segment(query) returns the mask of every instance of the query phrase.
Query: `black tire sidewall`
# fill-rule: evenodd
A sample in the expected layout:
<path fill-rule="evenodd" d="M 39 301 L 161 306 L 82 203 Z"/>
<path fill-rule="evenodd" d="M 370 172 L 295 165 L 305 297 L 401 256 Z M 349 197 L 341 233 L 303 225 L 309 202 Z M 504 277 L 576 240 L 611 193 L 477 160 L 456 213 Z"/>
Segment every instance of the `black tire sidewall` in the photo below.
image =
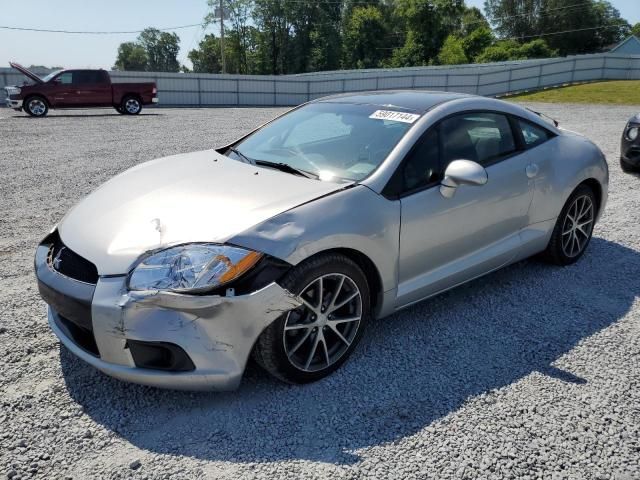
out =
<path fill-rule="evenodd" d="M 636 166 L 632 165 L 621 159 L 620 160 L 620 166 L 623 172 L 628 173 L 640 173 L 640 166 Z"/>
<path fill-rule="evenodd" d="M 126 96 L 122 101 L 121 108 L 124 114 L 131 115 L 138 115 L 142 110 L 142 103 L 139 98 L 138 98 L 134 96 Z M 134 113 L 130 112 L 126 109 L 126 105 L 127 101 L 132 99 L 137 101 L 139 106 L 138 111 Z"/>
<path fill-rule="evenodd" d="M 286 353 L 283 338 L 284 328 L 287 318 L 287 314 L 282 315 L 267 327 L 257 342 L 256 349 L 260 351 L 256 357 L 258 361 L 268 372 L 281 379 L 290 383 L 307 383 L 316 381 L 327 376 L 336 370 L 348 359 L 360 340 L 371 314 L 369 286 L 365 275 L 355 262 L 345 256 L 337 254 L 328 254 L 311 259 L 293 268 L 280 283 L 286 290 L 297 295 L 314 280 L 323 275 L 338 273 L 346 275 L 354 281 L 360 291 L 362 302 L 362 317 L 355 336 L 351 344 L 341 357 L 333 364 L 325 369 L 313 372 L 306 372 L 299 369 L 290 362 Z"/>
<path fill-rule="evenodd" d="M 35 118 L 40 118 L 45 117 L 48 113 L 49 108 L 46 99 L 37 95 L 33 95 L 28 97 L 24 101 L 23 110 L 29 115 Z M 41 100 L 45 106 L 45 110 L 43 114 L 39 115 L 35 114 L 31 111 L 29 107 L 29 103 L 35 99 Z"/>
<path fill-rule="evenodd" d="M 547 256 L 555 263 L 561 265 L 569 265 L 574 263 L 580 259 L 587 249 L 590 243 L 595 225 L 595 221 L 598 213 L 598 206 L 594 192 L 589 186 L 582 184 L 574 190 L 565 203 L 556 223 L 547 251 Z M 566 217 L 568 211 L 575 199 L 584 195 L 588 195 L 592 202 L 594 210 L 593 219 L 593 224 L 588 239 L 581 252 L 573 258 L 566 255 L 562 247 L 562 230 Z"/>

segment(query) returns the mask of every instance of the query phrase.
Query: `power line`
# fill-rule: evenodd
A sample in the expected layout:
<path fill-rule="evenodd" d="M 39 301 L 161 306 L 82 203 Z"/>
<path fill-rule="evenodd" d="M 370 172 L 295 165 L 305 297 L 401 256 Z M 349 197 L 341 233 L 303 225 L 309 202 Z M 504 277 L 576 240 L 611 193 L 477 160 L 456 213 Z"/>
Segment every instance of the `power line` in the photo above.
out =
<path fill-rule="evenodd" d="M 6 26 L 0 25 L 0 29 L 36 32 L 52 33 L 75 34 L 98 35 L 125 34 L 134 34 L 141 33 L 145 30 L 123 31 L 78 31 L 66 30 L 44 29 L 20 27 Z M 159 31 L 167 31 L 197 27 L 201 27 L 205 25 L 202 21 L 201 23 L 171 27 L 158 28 Z"/>
<path fill-rule="evenodd" d="M 575 29 L 553 32 L 542 33 L 529 35 L 519 36 L 501 39 L 498 40 L 515 40 L 527 38 L 531 38 L 556 35 L 570 33 L 593 30 L 602 29 L 613 28 L 623 26 L 627 26 L 627 23 L 618 23 L 620 24 L 605 25 L 594 27 L 583 28 L 579 29 Z"/>

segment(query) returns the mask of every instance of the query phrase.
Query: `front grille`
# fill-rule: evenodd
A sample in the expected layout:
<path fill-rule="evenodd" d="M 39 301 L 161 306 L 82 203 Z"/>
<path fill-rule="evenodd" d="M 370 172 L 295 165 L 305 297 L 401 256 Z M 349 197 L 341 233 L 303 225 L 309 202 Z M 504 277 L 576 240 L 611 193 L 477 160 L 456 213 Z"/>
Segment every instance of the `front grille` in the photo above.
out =
<path fill-rule="evenodd" d="M 75 280 L 91 284 L 96 284 L 98 280 L 98 272 L 96 266 L 92 263 L 74 252 L 63 244 L 57 231 L 51 235 L 50 239 L 52 242 L 48 257 L 48 262 L 51 268 L 63 275 Z"/>

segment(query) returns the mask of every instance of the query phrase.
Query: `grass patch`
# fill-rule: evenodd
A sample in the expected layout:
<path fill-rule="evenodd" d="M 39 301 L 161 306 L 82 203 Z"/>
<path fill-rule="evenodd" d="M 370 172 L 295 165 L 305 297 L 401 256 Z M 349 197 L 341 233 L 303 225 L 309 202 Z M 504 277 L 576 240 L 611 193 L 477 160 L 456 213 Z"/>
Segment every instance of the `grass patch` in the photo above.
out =
<path fill-rule="evenodd" d="M 601 104 L 624 105 L 640 105 L 640 80 L 631 80 L 627 81 L 614 81 L 598 82 L 554 88 L 544 90 L 530 93 L 526 93 L 509 96 L 502 98 L 512 101 L 556 103 L 578 103 Z"/>

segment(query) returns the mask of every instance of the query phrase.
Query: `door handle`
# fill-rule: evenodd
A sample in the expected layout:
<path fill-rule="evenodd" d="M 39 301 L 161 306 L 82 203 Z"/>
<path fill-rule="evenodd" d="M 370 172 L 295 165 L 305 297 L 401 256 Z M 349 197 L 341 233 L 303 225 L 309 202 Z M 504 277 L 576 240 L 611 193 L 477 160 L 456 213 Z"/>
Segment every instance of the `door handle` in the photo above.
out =
<path fill-rule="evenodd" d="M 526 174 L 528 178 L 534 178 L 538 173 L 539 172 L 539 168 L 537 164 L 533 163 L 530 164 L 526 166 Z"/>

